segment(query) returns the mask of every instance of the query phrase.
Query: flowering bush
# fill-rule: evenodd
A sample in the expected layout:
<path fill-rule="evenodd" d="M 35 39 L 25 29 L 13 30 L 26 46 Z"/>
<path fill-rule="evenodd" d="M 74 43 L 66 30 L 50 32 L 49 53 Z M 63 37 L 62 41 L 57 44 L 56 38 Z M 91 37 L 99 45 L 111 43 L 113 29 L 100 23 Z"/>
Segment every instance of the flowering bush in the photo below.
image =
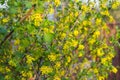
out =
<path fill-rule="evenodd" d="M 112 59 L 114 58 L 115 54 L 114 46 L 109 46 L 107 43 L 107 39 L 103 33 L 104 30 L 109 35 L 110 31 L 106 23 L 109 22 L 114 22 L 114 19 L 109 12 L 109 9 L 116 9 L 120 4 L 118 1 L 109 2 L 106 0 L 101 0 L 99 3 L 99 8 L 95 6 L 95 2 L 89 2 L 85 3 L 78 0 L 65 0 L 67 1 L 59 0 L 9 0 L 8 3 L 9 9 L 0 9 L 0 41 L 5 42 L 0 45 L 0 80 L 26 80 L 34 78 L 37 80 L 74 80 L 86 80 L 90 79 L 99 80 L 105 80 L 110 72 L 117 73 L 117 68 L 112 65 Z M 10 33 L 13 29 L 15 31 L 8 36 L 6 41 L 5 36 Z M 111 43 L 116 42 L 117 39 L 109 41 Z M 31 5 L 36 4 L 36 7 Z M 2 0 L 1 3 L 2 5 Z"/>

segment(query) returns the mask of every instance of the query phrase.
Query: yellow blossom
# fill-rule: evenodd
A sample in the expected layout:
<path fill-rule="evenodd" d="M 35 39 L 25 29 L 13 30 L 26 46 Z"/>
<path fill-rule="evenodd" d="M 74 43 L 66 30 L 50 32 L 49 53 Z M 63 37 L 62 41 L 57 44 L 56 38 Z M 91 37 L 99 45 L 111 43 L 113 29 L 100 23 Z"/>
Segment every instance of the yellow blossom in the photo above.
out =
<path fill-rule="evenodd" d="M 111 71 L 114 73 L 118 73 L 116 72 L 118 71 L 116 67 L 113 67 Z"/>
<path fill-rule="evenodd" d="M 93 73 L 97 74 L 98 73 L 98 69 L 96 68 L 92 70 L 95 72 Z"/>
<path fill-rule="evenodd" d="M 101 61 L 102 64 L 106 64 L 107 58 L 102 58 Z"/>
<path fill-rule="evenodd" d="M 82 5 L 81 9 L 85 12 L 88 11 L 88 7 L 86 5 Z"/>
<path fill-rule="evenodd" d="M 49 32 L 48 28 L 43 28 L 44 33 L 48 33 Z"/>
<path fill-rule="evenodd" d="M 14 42 L 15 45 L 19 45 L 20 43 L 20 39 L 16 39 Z"/>
<path fill-rule="evenodd" d="M 108 28 L 106 24 L 105 24 L 101 27 L 106 30 Z"/>
<path fill-rule="evenodd" d="M 101 18 L 97 18 L 96 20 L 96 24 L 99 25 L 101 24 Z"/>
<path fill-rule="evenodd" d="M 80 52 L 78 55 L 78 57 L 82 57 L 83 55 L 84 54 Z"/>
<path fill-rule="evenodd" d="M 112 4 L 112 9 L 117 9 L 118 5 L 119 7 L 119 2 L 116 2 Z"/>
<path fill-rule="evenodd" d="M 63 47 L 64 51 L 65 50 L 69 49 L 69 46 L 66 42 Z"/>
<path fill-rule="evenodd" d="M 2 21 L 4 22 L 2 23 L 7 23 L 9 21 L 9 17 L 5 18 L 4 17 Z"/>
<path fill-rule="evenodd" d="M 64 39 L 66 37 L 66 33 L 62 33 L 61 35 L 61 39 Z"/>
<path fill-rule="evenodd" d="M 89 25 L 88 24 L 88 23 L 85 19 L 83 22 L 84 27 L 85 26 Z"/>
<path fill-rule="evenodd" d="M 114 54 L 113 53 L 109 53 L 109 56 L 112 58 L 114 58 Z"/>
<path fill-rule="evenodd" d="M 59 6 L 60 4 L 60 0 L 56 0 L 54 1 L 56 6 Z"/>
<path fill-rule="evenodd" d="M 78 35 L 79 32 L 76 30 L 73 32 L 75 36 L 79 36 Z"/>
<path fill-rule="evenodd" d="M 7 67 L 4 69 L 8 72 L 12 71 Z"/>
<path fill-rule="evenodd" d="M 0 13 L 0 17 L 4 16 L 2 15 L 4 14 Z"/>
<path fill-rule="evenodd" d="M 108 48 L 108 46 L 105 42 L 102 46 L 102 48 Z"/>
<path fill-rule="evenodd" d="M 78 41 L 74 40 L 73 39 L 71 44 L 74 48 L 75 47 L 78 45 Z"/>
<path fill-rule="evenodd" d="M 106 79 L 102 76 L 98 76 L 98 80 L 104 80 Z"/>
<path fill-rule="evenodd" d="M 24 77 L 28 76 L 27 75 L 25 71 L 21 71 L 22 76 Z"/>
<path fill-rule="evenodd" d="M 49 55 L 48 56 L 49 60 L 51 61 L 55 61 L 57 57 L 56 54 L 52 53 Z"/>
<path fill-rule="evenodd" d="M 10 76 L 9 75 L 5 75 L 5 80 L 9 80 L 10 78 Z"/>
<path fill-rule="evenodd" d="M 71 57 L 69 56 L 68 55 L 67 60 L 68 63 L 71 62 Z"/>
<path fill-rule="evenodd" d="M 97 29 L 94 33 L 93 37 L 96 38 L 94 37 L 98 38 L 100 35 L 100 31 L 98 30 Z"/>
<path fill-rule="evenodd" d="M 9 63 L 9 65 L 16 67 L 17 66 L 14 60 L 11 60 L 7 63 Z"/>
<path fill-rule="evenodd" d="M 50 8 L 50 14 L 53 14 L 54 13 L 54 9 L 52 8 Z"/>
<path fill-rule="evenodd" d="M 31 20 L 35 21 L 34 22 L 35 27 L 36 26 L 40 26 L 40 22 L 42 21 L 42 15 L 40 13 L 36 13 L 31 16 Z"/>
<path fill-rule="evenodd" d="M 54 79 L 52 80 L 60 80 L 62 79 L 58 76 L 54 76 Z"/>
<path fill-rule="evenodd" d="M 84 45 L 80 44 L 78 47 L 79 51 L 80 50 L 84 49 Z"/>
<path fill-rule="evenodd" d="M 52 33 L 54 33 L 54 26 L 50 26 L 49 32 Z"/>
<path fill-rule="evenodd" d="M 33 76 L 31 71 L 28 71 L 27 74 L 28 77 L 31 78 L 33 77 L 31 76 Z"/>
<path fill-rule="evenodd" d="M 61 76 L 64 76 L 65 75 L 65 71 L 63 69 L 60 73 Z"/>
<path fill-rule="evenodd" d="M 92 45 L 93 44 L 94 44 L 96 40 L 95 39 L 91 39 L 87 42 Z"/>
<path fill-rule="evenodd" d="M 104 15 L 109 16 L 110 15 L 108 10 L 104 10 L 106 11 L 101 11 L 101 14 Z"/>
<path fill-rule="evenodd" d="M 31 64 L 35 59 L 29 55 L 26 55 L 26 59 L 27 59 L 26 63 L 29 64 Z"/>
<path fill-rule="evenodd" d="M 113 16 L 109 16 L 109 20 L 110 22 L 114 22 L 114 20 Z"/>
<path fill-rule="evenodd" d="M 60 62 L 56 62 L 55 64 L 55 68 L 60 68 L 61 64 Z"/>
<path fill-rule="evenodd" d="M 104 53 L 100 47 L 98 50 L 97 48 L 97 56 L 103 56 L 104 54 Z"/>
<path fill-rule="evenodd" d="M 40 70 L 42 73 L 42 75 L 51 73 L 53 70 L 51 67 L 47 66 L 42 66 L 40 69 Z"/>
<path fill-rule="evenodd" d="M 75 16 L 76 18 L 79 14 L 79 12 L 75 12 Z"/>

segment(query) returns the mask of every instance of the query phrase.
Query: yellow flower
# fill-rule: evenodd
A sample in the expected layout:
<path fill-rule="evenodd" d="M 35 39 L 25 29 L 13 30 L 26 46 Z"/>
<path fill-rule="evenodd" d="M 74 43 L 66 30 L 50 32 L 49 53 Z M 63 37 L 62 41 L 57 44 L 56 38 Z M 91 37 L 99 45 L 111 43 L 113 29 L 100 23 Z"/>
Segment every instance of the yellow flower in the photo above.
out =
<path fill-rule="evenodd" d="M 9 65 L 16 67 L 17 66 L 15 62 L 12 60 L 11 60 L 7 63 L 9 63 Z"/>
<path fill-rule="evenodd" d="M 4 16 L 2 15 L 4 14 L 0 13 L 0 17 Z"/>
<path fill-rule="evenodd" d="M 102 46 L 102 48 L 108 48 L 108 46 L 105 42 Z"/>
<path fill-rule="evenodd" d="M 34 22 L 35 27 L 36 26 L 40 26 L 40 22 L 42 21 L 42 15 L 40 13 L 36 13 L 31 16 L 31 20 L 35 21 Z"/>
<path fill-rule="evenodd" d="M 94 44 L 96 40 L 95 39 L 91 39 L 87 42 L 92 45 L 93 44 Z"/>
<path fill-rule="evenodd" d="M 35 20 L 34 25 L 36 26 L 40 26 L 40 22 Z"/>
<path fill-rule="evenodd" d="M 85 12 L 88 11 L 88 7 L 86 5 L 82 5 L 81 9 Z"/>
<path fill-rule="evenodd" d="M 107 58 L 102 58 L 101 61 L 102 64 L 106 64 Z"/>
<path fill-rule="evenodd" d="M 15 45 L 19 45 L 20 43 L 20 39 L 16 39 L 14 42 Z"/>
<path fill-rule="evenodd" d="M 61 64 L 60 62 L 56 62 L 55 64 L 55 68 L 60 68 Z"/>
<path fill-rule="evenodd" d="M 75 12 L 75 16 L 76 18 L 79 14 L 79 12 Z"/>
<path fill-rule="evenodd" d="M 78 55 L 78 57 L 82 57 L 83 55 L 84 54 L 80 52 Z"/>
<path fill-rule="evenodd" d="M 108 10 L 104 10 L 106 11 L 101 11 L 101 14 L 104 15 L 109 16 L 110 15 Z"/>
<path fill-rule="evenodd" d="M 88 24 L 88 23 L 85 19 L 83 22 L 84 27 L 85 26 L 89 25 Z"/>
<path fill-rule="evenodd" d="M 26 59 L 27 59 L 26 63 L 29 64 L 31 64 L 35 59 L 29 55 L 26 55 Z"/>
<path fill-rule="evenodd" d="M 100 47 L 98 50 L 97 48 L 97 56 L 103 56 L 104 55 L 104 51 L 103 53 Z"/>
<path fill-rule="evenodd" d="M 104 80 L 106 79 L 102 76 L 98 76 L 98 80 Z"/>
<path fill-rule="evenodd" d="M 118 5 L 119 7 L 119 2 L 116 2 L 112 4 L 112 9 L 117 9 Z"/>
<path fill-rule="evenodd" d="M 73 39 L 71 44 L 74 48 L 75 47 L 78 45 L 78 41 L 74 40 Z"/>
<path fill-rule="evenodd" d="M 105 24 L 101 27 L 106 30 L 108 28 L 106 24 Z"/>
<path fill-rule="evenodd" d="M 57 76 L 56 77 L 55 75 L 53 80 L 61 80 L 61 78 Z"/>
<path fill-rule="evenodd" d="M 28 71 L 27 74 L 28 77 L 31 78 L 32 78 L 32 72 L 30 71 Z"/>
<path fill-rule="evenodd" d="M 96 20 L 96 24 L 99 25 L 100 25 L 102 21 L 101 22 L 101 18 L 97 18 Z"/>
<path fill-rule="evenodd" d="M 50 27 L 49 31 L 50 33 L 54 33 L 54 26 L 50 26 L 49 29 Z"/>
<path fill-rule="evenodd" d="M 9 80 L 10 78 L 9 74 L 8 76 L 7 74 L 5 77 L 5 80 Z"/>
<path fill-rule="evenodd" d="M 109 53 L 109 55 L 112 59 L 114 56 L 114 54 L 113 53 Z"/>
<path fill-rule="evenodd" d="M 44 33 L 48 33 L 49 32 L 48 28 L 43 28 Z"/>
<path fill-rule="evenodd" d="M 54 1 L 56 6 L 59 6 L 60 4 L 60 0 L 56 0 Z"/>
<path fill-rule="evenodd" d="M 117 71 L 118 71 L 116 67 L 113 67 L 112 70 L 113 73 L 117 73 Z"/>
<path fill-rule="evenodd" d="M 40 69 L 40 70 L 42 73 L 42 75 L 51 73 L 53 70 L 51 67 L 47 66 L 42 66 Z"/>
<path fill-rule="evenodd" d="M 114 20 L 113 16 L 109 16 L 109 20 L 110 22 L 114 22 Z"/>
<path fill-rule="evenodd" d="M 95 72 L 93 73 L 97 74 L 98 73 L 98 69 L 96 68 L 92 70 Z"/>
<path fill-rule="evenodd" d="M 63 69 L 60 74 L 62 76 L 66 75 L 65 74 L 65 71 Z"/>
<path fill-rule="evenodd" d="M 76 30 L 72 33 L 76 36 L 78 36 L 79 32 Z"/>
<path fill-rule="evenodd" d="M 57 57 L 56 54 L 52 53 L 49 55 L 48 56 L 49 60 L 51 61 L 55 61 Z"/>
<path fill-rule="evenodd" d="M 34 13 L 34 18 L 36 21 L 40 21 L 41 23 L 42 19 L 42 15 L 40 13 L 36 13 L 35 15 Z"/>
<path fill-rule="evenodd" d="M 64 39 L 66 37 L 66 33 L 62 33 L 61 35 L 61 39 Z"/>
<path fill-rule="evenodd" d="M 54 13 L 54 9 L 52 8 L 50 8 L 50 14 L 53 14 Z"/>
<path fill-rule="evenodd" d="M 75 0 L 75 2 L 79 2 L 79 0 Z"/>
<path fill-rule="evenodd" d="M 27 75 L 25 71 L 21 71 L 22 76 L 24 77 L 28 76 Z"/>
<path fill-rule="evenodd" d="M 7 23 L 9 21 L 9 17 L 5 18 L 4 17 L 2 21 L 4 22 L 2 23 Z"/>
<path fill-rule="evenodd" d="M 63 47 L 64 50 L 68 50 L 69 48 L 69 46 L 66 42 Z"/>
<path fill-rule="evenodd" d="M 68 63 L 71 62 L 71 57 L 69 56 L 68 55 L 67 60 Z"/>
<path fill-rule="evenodd" d="M 78 46 L 78 50 L 83 50 L 84 49 L 84 45 L 81 44 Z"/>
<path fill-rule="evenodd" d="M 21 80 L 26 80 L 26 78 L 22 77 Z"/>
<path fill-rule="evenodd" d="M 100 31 L 96 30 L 94 33 L 93 37 L 96 38 L 94 37 L 98 38 L 100 35 Z"/>
<path fill-rule="evenodd" d="M 11 70 L 7 67 L 5 68 L 6 72 L 10 72 Z"/>

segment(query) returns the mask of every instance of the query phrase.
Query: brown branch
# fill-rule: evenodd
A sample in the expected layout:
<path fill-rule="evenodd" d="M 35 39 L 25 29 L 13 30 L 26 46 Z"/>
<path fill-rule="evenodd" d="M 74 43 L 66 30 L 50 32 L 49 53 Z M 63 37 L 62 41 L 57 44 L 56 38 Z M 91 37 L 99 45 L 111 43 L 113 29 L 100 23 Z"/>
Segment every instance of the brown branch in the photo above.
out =
<path fill-rule="evenodd" d="M 20 19 L 19 23 L 21 23 L 30 16 L 36 5 L 37 4 L 34 4 L 31 9 L 27 12 L 25 16 Z M 13 30 L 9 32 L 0 43 L 0 47 L 4 44 L 7 39 L 13 34 L 14 30 Z"/>

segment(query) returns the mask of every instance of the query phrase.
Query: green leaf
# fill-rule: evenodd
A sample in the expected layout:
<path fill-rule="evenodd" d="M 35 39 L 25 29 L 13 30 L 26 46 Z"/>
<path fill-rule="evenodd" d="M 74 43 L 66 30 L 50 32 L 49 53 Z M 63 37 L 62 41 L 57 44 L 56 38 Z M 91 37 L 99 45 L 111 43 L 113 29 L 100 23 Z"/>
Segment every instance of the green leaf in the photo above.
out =
<path fill-rule="evenodd" d="M 16 8 L 15 7 L 11 7 L 9 11 L 11 14 L 16 14 L 17 12 Z"/>
<path fill-rule="evenodd" d="M 32 7 L 32 3 L 29 1 L 25 1 L 25 4 L 26 8 L 31 8 Z"/>
<path fill-rule="evenodd" d="M 1 27 L 0 28 L 0 34 L 4 35 L 5 33 L 6 35 L 7 31 L 5 28 Z"/>
<path fill-rule="evenodd" d="M 22 42 L 24 47 L 28 47 L 30 42 L 26 39 L 22 40 Z"/>
<path fill-rule="evenodd" d="M 55 36 L 51 33 L 47 33 L 45 34 L 44 35 L 44 42 L 48 44 L 50 44 L 52 41 L 54 37 Z"/>

